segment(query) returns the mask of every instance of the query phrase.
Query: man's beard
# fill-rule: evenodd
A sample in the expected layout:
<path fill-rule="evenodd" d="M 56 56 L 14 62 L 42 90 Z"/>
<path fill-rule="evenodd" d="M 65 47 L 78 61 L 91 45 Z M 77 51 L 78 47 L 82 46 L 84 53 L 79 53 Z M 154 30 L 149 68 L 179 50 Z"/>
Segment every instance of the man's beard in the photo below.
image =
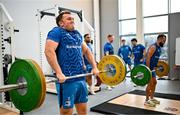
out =
<path fill-rule="evenodd" d="M 113 43 L 113 40 L 111 40 L 110 43 Z"/>
<path fill-rule="evenodd" d="M 85 40 L 86 43 L 91 43 L 91 40 Z"/>
<path fill-rule="evenodd" d="M 66 30 L 71 31 L 72 31 L 76 28 L 72 27 L 67 27 Z"/>
<path fill-rule="evenodd" d="M 165 46 L 163 45 L 165 44 L 160 42 L 159 45 L 161 47 Z"/>

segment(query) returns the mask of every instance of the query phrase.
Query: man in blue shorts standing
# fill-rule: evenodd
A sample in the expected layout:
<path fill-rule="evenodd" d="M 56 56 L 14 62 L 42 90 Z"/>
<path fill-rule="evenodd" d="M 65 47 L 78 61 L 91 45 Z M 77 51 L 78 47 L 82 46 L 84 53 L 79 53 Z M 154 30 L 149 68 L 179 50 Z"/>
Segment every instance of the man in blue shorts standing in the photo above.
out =
<path fill-rule="evenodd" d="M 137 40 L 138 39 L 134 38 L 131 40 L 132 46 L 132 50 L 134 61 L 134 66 L 141 64 L 145 63 L 144 62 L 144 60 L 146 53 L 145 47 L 141 44 L 137 44 Z"/>
<path fill-rule="evenodd" d="M 163 34 L 159 34 L 161 35 L 158 35 L 156 43 L 152 44 L 148 49 L 146 58 L 146 62 L 147 68 L 148 66 L 152 72 L 152 77 L 149 83 L 146 88 L 146 99 L 144 105 L 152 107 L 156 105 L 156 104 L 160 104 L 160 101 L 159 101 L 154 98 L 154 94 L 157 82 L 156 78 L 156 74 L 155 71 L 153 71 L 151 70 L 155 70 L 155 69 L 157 66 L 157 64 L 159 60 L 159 58 L 161 54 L 161 49 L 164 45 L 166 41 L 166 36 Z"/>
<path fill-rule="evenodd" d="M 109 55 L 114 55 L 114 49 L 112 44 L 114 40 L 114 35 L 110 34 L 107 36 L 107 41 L 105 45 L 104 46 L 104 56 Z M 111 89 L 115 86 L 111 87 L 112 86 L 107 86 L 108 91 L 109 90 L 113 90 Z"/>
<path fill-rule="evenodd" d="M 130 70 L 131 70 L 131 63 L 132 65 L 131 60 L 132 51 L 130 47 L 131 46 L 125 45 L 126 40 L 125 42 L 125 39 L 122 39 L 121 42 L 122 46 L 119 48 L 118 52 L 118 56 L 122 58 L 124 61 L 126 65 L 127 63 Z"/>
<path fill-rule="evenodd" d="M 78 114 L 87 114 L 87 103 L 88 99 L 86 82 L 85 81 L 85 77 L 78 78 L 72 79 L 67 80 L 66 78 L 74 75 L 82 74 L 84 73 L 83 62 L 83 55 L 85 55 L 92 66 L 92 70 L 93 74 L 98 75 L 99 71 L 97 68 L 96 63 L 93 56 L 91 52 L 83 41 L 83 39 L 81 35 L 74 27 L 74 18 L 72 14 L 68 11 L 63 11 L 56 17 L 56 21 L 57 27 L 55 27 L 48 33 L 45 48 L 45 54 L 48 62 L 55 72 L 56 75 L 60 82 L 56 82 L 56 87 L 58 95 L 59 102 L 60 108 L 60 114 L 72 114 L 74 105 L 75 105 Z"/>

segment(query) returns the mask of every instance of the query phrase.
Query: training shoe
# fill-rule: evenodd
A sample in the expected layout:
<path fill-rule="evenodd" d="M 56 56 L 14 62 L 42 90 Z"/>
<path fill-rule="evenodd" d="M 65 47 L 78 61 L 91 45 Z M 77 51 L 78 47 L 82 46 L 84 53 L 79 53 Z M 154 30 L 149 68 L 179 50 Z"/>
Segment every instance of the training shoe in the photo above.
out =
<path fill-rule="evenodd" d="M 95 95 L 96 93 L 95 94 L 94 90 L 92 86 L 89 87 L 89 92 L 91 95 Z"/>
<path fill-rule="evenodd" d="M 159 103 L 161 102 L 156 99 L 150 99 L 150 101 L 156 104 L 161 104 Z"/>
<path fill-rule="evenodd" d="M 156 107 L 156 104 L 149 100 L 147 101 L 145 101 L 144 105 L 147 106 L 152 107 Z"/>
<path fill-rule="evenodd" d="M 89 91 L 89 92 L 91 95 L 95 95 L 96 93 L 92 90 L 93 91 Z"/>

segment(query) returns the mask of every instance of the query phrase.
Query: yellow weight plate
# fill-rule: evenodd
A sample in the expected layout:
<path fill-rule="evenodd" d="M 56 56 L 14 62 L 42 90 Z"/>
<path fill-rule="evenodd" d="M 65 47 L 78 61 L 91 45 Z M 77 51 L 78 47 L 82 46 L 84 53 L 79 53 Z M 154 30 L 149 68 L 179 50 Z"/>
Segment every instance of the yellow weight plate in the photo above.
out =
<path fill-rule="evenodd" d="M 39 107 L 43 104 L 46 94 L 46 80 L 44 75 L 40 67 L 34 60 L 30 59 L 30 60 L 36 68 L 40 76 L 42 88 L 42 96 L 41 96 L 39 104 L 37 105 L 37 109 Z"/>
<path fill-rule="evenodd" d="M 160 77 L 167 76 L 169 72 L 169 68 L 170 69 L 168 64 L 166 64 L 168 63 L 162 60 L 159 60 L 157 66 L 157 68 L 155 70 L 158 77 Z M 159 66 L 160 67 L 164 68 L 161 70 L 159 70 Z"/>
<path fill-rule="evenodd" d="M 103 83 L 108 85 L 113 86 L 117 85 L 123 81 L 126 75 L 126 68 L 123 60 L 117 56 L 115 55 L 107 55 L 109 56 L 104 56 L 101 60 L 98 65 L 98 69 L 101 71 L 107 70 L 106 69 L 108 65 L 114 66 L 113 67 L 115 70 L 114 74 L 111 74 L 111 76 L 108 75 L 108 72 L 103 72 L 99 74 L 99 77 Z"/>

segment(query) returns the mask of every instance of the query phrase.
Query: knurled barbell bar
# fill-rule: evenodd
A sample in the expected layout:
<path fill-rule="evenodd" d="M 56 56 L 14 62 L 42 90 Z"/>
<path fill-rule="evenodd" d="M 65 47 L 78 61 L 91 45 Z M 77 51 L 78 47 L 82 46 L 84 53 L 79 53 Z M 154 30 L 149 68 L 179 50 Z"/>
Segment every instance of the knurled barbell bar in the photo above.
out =
<path fill-rule="evenodd" d="M 21 83 L 11 84 L 5 85 L 0 87 L 0 93 L 5 92 L 16 89 L 20 89 L 25 88 L 27 87 L 27 83 L 25 82 Z M 82 78 L 80 77 L 90 76 L 94 74 L 92 73 L 87 73 L 85 74 L 81 74 L 72 76 L 68 76 L 66 79 L 66 80 L 71 79 Z M 47 83 L 56 82 L 59 80 L 56 78 L 52 78 L 54 79 L 46 80 L 45 82 Z M 103 70 L 105 71 L 100 71 L 100 73 L 104 73 L 114 71 L 112 70 Z M 57 77 L 54 75 L 50 75 L 50 77 Z"/>

